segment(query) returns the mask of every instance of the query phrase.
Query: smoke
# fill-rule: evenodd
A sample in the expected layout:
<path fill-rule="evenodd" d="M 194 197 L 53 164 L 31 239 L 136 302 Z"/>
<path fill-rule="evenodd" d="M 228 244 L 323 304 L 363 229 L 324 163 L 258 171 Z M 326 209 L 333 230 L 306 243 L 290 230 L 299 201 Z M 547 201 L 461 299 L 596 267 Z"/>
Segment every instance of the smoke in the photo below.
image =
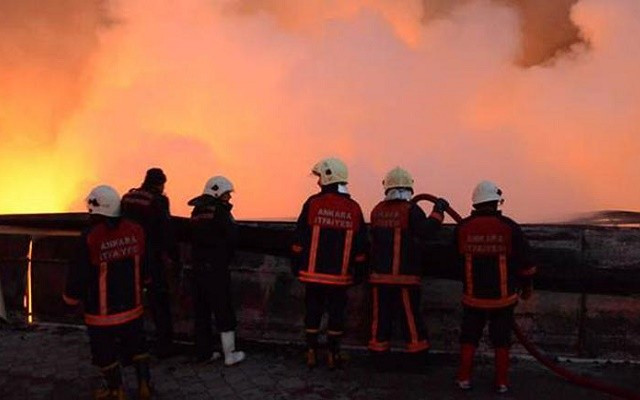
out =
<path fill-rule="evenodd" d="M 639 170 L 632 158 L 640 148 L 638 132 L 639 58 L 632 38 L 640 33 L 640 8 L 634 0 L 527 1 L 505 0 L 355 0 L 351 1 L 187 0 L 178 3 L 131 0 L 109 3 L 109 9 L 119 22 L 106 28 L 104 6 L 73 0 L 40 23 L 51 48 L 69 49 L 65 56 L 41 57 L 38 44 L 43 38 L 30 29 L 0 30 L 0 55 L 16 57 L 18 62 L 0 63 L 0 138 L 30 142 L 1 153 L 13 160 L 0 174 L 3 193 L 16 191 L 12 182 L 31 173 L 29 151 L 44 148 L 42 165 L 58 166 L 46 169 L 50 191 L 66 184 L 64 203 L 55 207 L 81 209 L 78 201 L 92 185 L 107 182 L 123 191 L 140 183 L 147 167 L 162 166 L 169 178 L 167 186 L 175 214 L 187 214 L 186 200 L 198 194 L 209 175 L 225 174 L 236 183 L 235 212 L 240 218 L 295 217 L 303 200 L 315 190 L 315 180 L 307 177 L 310 167 L 323 156 L 340 156 L 350 165 L 352 195 L 368 210 L 382 197 L 380 181 L 387 170 L 399 164 L 414 173 L 417 191 L 445 195 L 460 212 L 468 212 L 470 192 L 477 181 L 491 178 L 504 189 L 506 212 L 520 220 L 538 221 L 569 213 L 606 208 L 635 209 L 640 207 Z M 17 38 L 21 40 L 19 56 L 6 50 Z M 17 27 L 21 15 L 3 13 Z M 25 6 L 22 17 L 38 15 Z M 0 199 L 0 212 L 9 209 Z M 49 68 L 64 59 L 59 69 Z"/>
<path fill-rule="evenodd" d="M 81 0 L 25 0 L 21 1 L 5 1 L 0 3 L 0 108 L 2 140 L 12 143 L 29 143 L 48 144 L 58 131 L 61 124 L 83 99 L 88 83 L 87 71 L 91 56 L 97 48 L 99 30 L 103 23 L 102 10 L 97 2 Z"/>
<path fill-rule="evenodd" d="M 580 41 L 578 28 L 570 19 L 570 8 L 579 0 L 496 0 L 496 3 L 512 7 L 519 17 L 520 48 L 517 52 L 516 61 L 523 66 L 530 66 L 542 63 L 554 58 L 558 53 L 566 52 L 574 44 Z M 471 0 L 424 0 L 425 12 L 425 18 L 427 22 L 436 19 L 449 17 L 452 11 L 464 4 L 468 4 Z"/>
<path fill-rule="evenodd" d="M 0 142 L 0 188 L 0 212 L 60 211 L 65 209 L 77 194 L 83 173 L 90 172 L 73 143 L 60 138 L 64 124 L 77 112 L 90 91 L 92 80 L 92 57 L 98 49 L 99 34 L 109 23 L 106 13 L 99 1 L 75 0 L 23 0 L 0 2 Z"/>

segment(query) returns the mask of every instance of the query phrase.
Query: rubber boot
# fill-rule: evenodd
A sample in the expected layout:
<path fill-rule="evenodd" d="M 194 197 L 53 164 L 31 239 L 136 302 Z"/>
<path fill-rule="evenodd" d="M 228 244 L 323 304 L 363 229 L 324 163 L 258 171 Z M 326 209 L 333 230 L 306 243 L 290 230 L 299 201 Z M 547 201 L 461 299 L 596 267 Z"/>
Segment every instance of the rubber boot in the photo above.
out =
<path fill-rule="evenodd" d="M 134 356 L 134 363 L 138 385 L 138 398 L 141 400 L 147 400 L 151 398 L 151 393 L 152 391 L 150 382 L 151 376 L 150 377 L 149 357 L 146 353 L 145 355 Z"/>
<path fill-rule="evenodd" d="M 307 343 L 306 364 L 309 369 L 314 369 L 317 365 L 317 359 L 318 337 L 318 333 L 307 333 L 306 336 Z"/>
<path fill-rule="evenodd" d="M 508 347 L 495 348 L 495 387 L 497 393 L 505 393 L 509 391 L 508 380 L 509 366 L 510 360 Z"/>
<path fill-rule="evenodd" d="M 460 347 L 460 364 L 457 376 L 457 383 L 459 388 L 463 390 L 467 390 L 471 389 L 471 379 L 474 355 L 475 355 L 476 347 L 471 344 L 466 344 L 462 343 Z"/>
<path fill-rule="evenodd" d="M 227 332 L 221 332 L 221 338 L 222 346 L 224 357 L 224 364 L 227 366 L 231 366 L 237 364 L 245 359 L 245 353 L 241 351 L 235 351 L 235 331 L 229 331 Z"/>
<path fill-rule="evenodd" d="M 97 390 L 94 394 L 94 398 L 97 400 L 126 400 L 126 395 L 122 383 L 122 378 L 120 365 L 118 362 L 101 369 L 106 384 L 106 388 Z"/>
<path fill-rule="evenodd" d="M 328 335 L 328 344 L 327 365 L 330 370 L 333 370 L 342 366 L 342 357 L 340 353 L 340 337 L 333 335 Z"/>

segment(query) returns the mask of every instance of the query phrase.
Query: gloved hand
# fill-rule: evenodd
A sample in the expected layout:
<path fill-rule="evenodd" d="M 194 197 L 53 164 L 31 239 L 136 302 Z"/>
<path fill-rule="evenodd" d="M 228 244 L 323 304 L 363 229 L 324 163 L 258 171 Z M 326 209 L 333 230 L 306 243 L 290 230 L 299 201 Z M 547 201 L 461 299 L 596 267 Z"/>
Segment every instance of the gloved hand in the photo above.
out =
<path fill-rule="evenodd" d="M 433 211 L 439 213 L 444 214 L 444 212 L 448 209 L 449 205 L 449 204 L 447 200 L 443 198 L 438 198 L 435 202 L 433 207 Z"/>

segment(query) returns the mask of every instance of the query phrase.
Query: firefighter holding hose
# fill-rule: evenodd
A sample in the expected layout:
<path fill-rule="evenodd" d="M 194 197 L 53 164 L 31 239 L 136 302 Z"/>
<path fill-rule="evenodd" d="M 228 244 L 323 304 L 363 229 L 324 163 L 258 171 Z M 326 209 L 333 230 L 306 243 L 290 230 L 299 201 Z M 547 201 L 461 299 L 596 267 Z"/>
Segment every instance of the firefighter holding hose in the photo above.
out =
<path fill-rule="evenodd" d="M 441 198 L 436 200 L 432 211 L 428 217 L 416 203 L 412 202 L 414 180 L 407 170 L 397 167 L 388 172 L 383 181 L 385 196 L 384 200 L 377 204 L 371 213 L 371 271 L 370 278 L 372 303 L 371 336 L 368 346 L 369 350 L 375 355 L 385 354 L 390 348 L 390 339 L 394 320 L 399 320 L 406 340 L 406 352 L 416 354 L 424 353 L 430 346 L 428 341 L 426 328 L 422 320 L 420 303 L 423 270 L 421 242 L 433 236 L 441 226 L 444 216 L 444 212 L 448 207 L 448 202 Z"/>

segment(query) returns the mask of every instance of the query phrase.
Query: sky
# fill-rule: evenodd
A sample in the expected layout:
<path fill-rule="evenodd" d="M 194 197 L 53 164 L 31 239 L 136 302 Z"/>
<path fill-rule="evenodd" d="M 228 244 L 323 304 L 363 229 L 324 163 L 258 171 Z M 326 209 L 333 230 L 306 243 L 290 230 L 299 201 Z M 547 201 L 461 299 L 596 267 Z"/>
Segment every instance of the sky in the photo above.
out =
<path fill-rule="evenodd" d="M 458 212 L 467 214 L 474 185 L 484 179 L 495 181 L 505 194 L 504 212 L 522 222 L 554 221 L 581 212 L 608 209 L 640 210 L 640 127 L 640 11 L 640 2 L 633 0 L 318 0 L 183 0 L 177 3 L 158 0 L 4 0 L 0 6 L 0 213 L 84 211 L 83 199 L 93 186 L 109 183 L 121 193 L 140 184 L 148 167 L 162 167 L 168 176 L 167 191 L 175 215 L 189 215 L 188 199 L 200 194 L 208 177 L 225 174 L 235 184 L 234 213 L 240 219 L 275 219 L 296 217 L 305 198 L 317 191 L 316 180 L 308 175 L 312 166 L 323 157 L 340 157 L 350 168 L 349 190 L 367 214 L 383 196 L 382 179 L 387 171 L 399 165 L 414 174 L 417 192 L 446 197 Z"/>

